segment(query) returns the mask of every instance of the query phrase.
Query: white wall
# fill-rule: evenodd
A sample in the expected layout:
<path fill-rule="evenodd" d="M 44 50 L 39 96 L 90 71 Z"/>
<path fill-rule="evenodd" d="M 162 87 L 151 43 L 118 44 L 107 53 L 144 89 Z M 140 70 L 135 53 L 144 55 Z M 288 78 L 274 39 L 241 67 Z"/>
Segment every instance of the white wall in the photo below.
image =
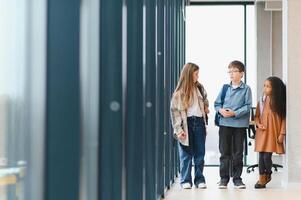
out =
<path fill-rule="evenodd" d="M 266 11 L 264 10 L 265 4 L 264 2 L 256 2 L 256 40 L 257 48 L 256 46 L 257 51 L 256 54 L 257 60 L 256 58 L 257 70 L 257 97 L 259 98 L 262 94 L 262 90 L 264 81 L 267 77 L 271 75 L 272 71 L 271 49 L 272 43 L 271 27 L 272 19 L 272 12 L 270 11 Z"/>
<path fill-rule="evenodd" d="M 282 55 L 282 11 L 273 11 L 272 14 L 272 74 L 281 78 L 283 77 Z"/>
<path fill-rule="evenodd" d="M 301 40 L 300 36 L 301 34 L 301 16 L 300 12 L 301 6 L 301 0 L 283 0 L 283 63 L 284 69 L 283 73 L 287 86 L 287 135 L 286 140 L 287 144 L 286 159 L 286 183 L 291 184 L 297 183 L 301 185 L 301 161 L 300 157 L 301 153 L 301 144 L 300 146 L 301 136 L 300 118 L 301 106 L 300 102 L 301 96 L 300 84 L 301 66 L 301 58 L 300 54 Z"/>

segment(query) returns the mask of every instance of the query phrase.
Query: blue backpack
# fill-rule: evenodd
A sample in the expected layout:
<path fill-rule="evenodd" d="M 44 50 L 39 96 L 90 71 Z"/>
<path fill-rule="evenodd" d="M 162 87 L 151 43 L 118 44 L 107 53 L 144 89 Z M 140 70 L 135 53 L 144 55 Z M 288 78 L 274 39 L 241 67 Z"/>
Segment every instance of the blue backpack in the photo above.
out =
<path fill-rule="evenodd" d="M 221 106 L 223 107 L 225 96 L 228 89 L 230 85 L 228 84 L 224 84 L 222 89 L 221 98 Z M 215 119 L 214 121 L 216 126 L 219 126 L 220 124 L 220 118 L 222 117 L 220 113 L 217 111 L 215 115 Z"/>

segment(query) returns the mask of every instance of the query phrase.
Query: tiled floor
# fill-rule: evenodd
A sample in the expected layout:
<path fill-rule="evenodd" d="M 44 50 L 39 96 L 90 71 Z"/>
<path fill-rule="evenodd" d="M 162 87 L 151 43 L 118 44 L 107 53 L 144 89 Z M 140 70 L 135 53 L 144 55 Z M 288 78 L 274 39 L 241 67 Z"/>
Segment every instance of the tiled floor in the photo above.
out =
<path fill-rule="evenodd" d="M 185 190 L 181 189 L 178 180 L 167 193 L 165 197 L 165 200 L 217 200 L 270 200 L 301 200 L 301 185 L 286 188 L 282 186 L 282 182 L 283 174 L 281 170 L 278 172 L 274 172 L 272 176 L 272 181 L 268 184 L 266 189 L 254 189 L 254 184 L 256 183 L 258 174 L 257 170 L 248 174 L 244 171 L 242 178 L 247 187 L 248 188 L 244 190 L 240 189 L 234 189 L 232 182 L 228 183 L 228 189 L 218 189 L 217 184 L 219 180 L 219 175 L 217 167 L 205 167 L 204 174 L 206 178 L 207 185 L 207 189 L 199 189 L 193 188 L 189 190 Z"/>

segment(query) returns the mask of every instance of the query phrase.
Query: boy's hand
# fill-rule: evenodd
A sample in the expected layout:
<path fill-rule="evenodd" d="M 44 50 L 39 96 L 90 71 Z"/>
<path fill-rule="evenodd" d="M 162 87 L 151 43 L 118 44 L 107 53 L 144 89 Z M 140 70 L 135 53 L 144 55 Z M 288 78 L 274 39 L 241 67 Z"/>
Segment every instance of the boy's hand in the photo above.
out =
<path fill-rule="evenodd" d="M 226 114 L 226 110 L 222 108 L 220 110 L 219 108 L 219 112 L 224 118 Z"/>
<path fill-rule="evenodd" d="M 219 111 L 222 116 L 225 117 L 231 117 L 235 116 L 235 114 L 232 110 L 228 109 L 223 109 L 222 107 Z"/>
<path fill-rule="evenodd" d="M 234 117 L 235 115 L 234 111 L 230 110 L 231 109 L 226 109 L 227 113 L 227 117 Z"/>
<path fill-rule="evenodd" d="M 187 136 L 185 132 L 182 132 L 177 134 L 178 139 L 182 140 L 186 139 L 186 135 Z"/>
<path fill-rule="evenodd" d="M 284 142 L 284 135 L 282 134 L 281 133 L 278 137 L 278 141 L 277 142 L 281 144 Z"/>

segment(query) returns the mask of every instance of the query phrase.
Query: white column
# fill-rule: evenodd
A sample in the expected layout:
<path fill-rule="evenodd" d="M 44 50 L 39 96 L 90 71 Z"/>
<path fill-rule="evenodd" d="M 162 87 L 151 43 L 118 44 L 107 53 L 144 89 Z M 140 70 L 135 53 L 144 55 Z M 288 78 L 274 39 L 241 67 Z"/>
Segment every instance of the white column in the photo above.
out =
<path fill-rule="evenodd" d="M 271 56 L 272 52 L 271 50 L 272 44 L 272 12 L 270 11 L 265 11 L 265 3 L 263 2 L 256 2 L 256 46 L 257 51 L 256 55 L 257 71 L 257 97 L 260 97 L 262 95 L 262 91 L 263 85 L 265 79 L 272 74 L 272 60 Z"/>
<path fill-rule="evenodd" d="M 282 57 L 282 11 L 272 11 L 272 50 L 271 48 L 272 54 L 272 75 L 277 76 L 281 78 L 283 78 L 283 74 Z"/>
<path fill-rule="evenodd" d="M 283 3 L 283 75 L 285 81 L 287 85 L 287 133 L 286 144 L 287 148 L 286 152 L 285 181 L 288 184 L 292 184 L 296 183 L 301 184 L 301 128 L 300 124 L 301 102 L 300 104 L 301 98 L 301 52 L 301 16 L 300 12 L 301 6 L 301 0 L 284 0 Z"/>

